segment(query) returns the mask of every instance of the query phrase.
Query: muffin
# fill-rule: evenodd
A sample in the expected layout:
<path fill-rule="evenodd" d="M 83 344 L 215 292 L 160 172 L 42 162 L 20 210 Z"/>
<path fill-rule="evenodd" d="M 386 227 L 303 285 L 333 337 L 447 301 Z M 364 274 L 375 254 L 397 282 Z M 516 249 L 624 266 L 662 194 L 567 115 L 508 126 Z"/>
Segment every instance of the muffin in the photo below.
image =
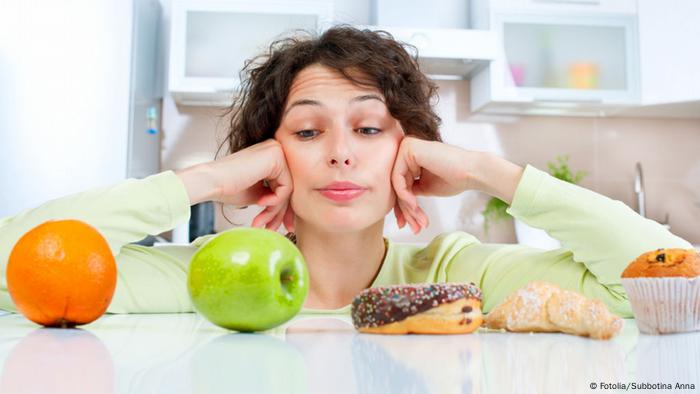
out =
<path fill-rule="evenodd" d="M 644 253 L 632 262 L 628 266 L 623 272 L 621 281 L 627 293 L 640 332 L 648 334 L 662 334 L 700 330 L 700 254 L 694 249 L 662 249 Z"/>

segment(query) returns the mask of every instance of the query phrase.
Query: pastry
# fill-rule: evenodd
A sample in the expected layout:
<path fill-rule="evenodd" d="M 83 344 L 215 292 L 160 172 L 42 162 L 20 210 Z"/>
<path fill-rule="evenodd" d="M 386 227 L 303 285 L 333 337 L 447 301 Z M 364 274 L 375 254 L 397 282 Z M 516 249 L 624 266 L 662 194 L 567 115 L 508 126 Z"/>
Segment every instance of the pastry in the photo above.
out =
<path fill-rule="evenodd" d="M 700 330 L 700 255 L 695 249 L 662 248 L 644 253 L 630 263 L 621 276 L 621 281 L 627 293 L 640 332 L 648 334 L 658 334 L 693 331 Z"/>
<path fill-rule="evenodd" d="M 609 339 L 620 331 L 623 325 L 623 320 L 611 313 L 602 301 L 589 299 L 576 292 L 562 289 L 554 284 L 541 281 L 533 281 L 509 296 L 500 304 L 487 314 L 484 320 L 487 327 L 494 329 L 504 329 L 515 332 L 561 332 L 599 339 Z"/>
<path fill-rule="evenodd" d="M 692 278 L 700 276 L 700 255 L 695 249 L 667 249 L 662 248 L 644 253 L 629 264 L 623 272 L 621 278 L 655 277 L 681 277 Z"/>
<path fill-rule="evenodd" d="M 355 328 L 364 333 L 395 334 L 454 334 L 469 333 L 478 329 L 482 322 L 481 304 L 482 296 L 480 289 L 474 284 L 444 283 L 440 284 L 417 284 L 377 287 L 366 289 L 353 299 L 351 314 Z"/>

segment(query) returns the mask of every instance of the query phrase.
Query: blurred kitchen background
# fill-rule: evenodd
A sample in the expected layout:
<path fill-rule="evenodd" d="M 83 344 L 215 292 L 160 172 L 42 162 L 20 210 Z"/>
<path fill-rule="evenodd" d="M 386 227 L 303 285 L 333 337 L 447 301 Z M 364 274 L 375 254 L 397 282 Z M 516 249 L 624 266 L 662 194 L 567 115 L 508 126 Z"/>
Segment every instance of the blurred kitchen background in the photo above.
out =
<path fill-rule="evenodd" d="M 584 172 L 580 185 L 621 201 L 694 244 L 700 244 L 700 28 L 700 2 L 693 0 L 445 0 L 433 1 L 363 0 L 249 1 L 227 0 L 87 0 L 62 1 L 0 0 L 0 218 L 63 195 L 212 160 L 229 124 L 223 112 L 236 88 L 242 62 L 264 50 L 271 40 L 295 29 L 319 31 L 339 22 L 383 30 L 416 47 L 422 68 L 439 84 L 438 112 L 443 121 L 441 132 L 445 141 L 468 149 L 492 151 L 522 165 L 531 164 L 545 171 L 563 155 L 573 173 Z M 393 215 L 387 216 L 386 235 L 397 241 L 426 242 L 442 231 L 464 230 L 486 242 L 527 243 L 547 248 L 556 246 L 507 217 L 498 220 L 498 205 L 479 192 L 467 192 L 451 198 L 419 199 L 432 221 L 429 228 L 415 237 L 408 229 L 398 230 Z M 249 223 L 260 208 L 237 209 L 203 204 L 193 207 L 192 221 L 155 239 L 185 242 L 199 235 Z M 487 205 L 493 214 L 486 233 L 483 212 Z"/>

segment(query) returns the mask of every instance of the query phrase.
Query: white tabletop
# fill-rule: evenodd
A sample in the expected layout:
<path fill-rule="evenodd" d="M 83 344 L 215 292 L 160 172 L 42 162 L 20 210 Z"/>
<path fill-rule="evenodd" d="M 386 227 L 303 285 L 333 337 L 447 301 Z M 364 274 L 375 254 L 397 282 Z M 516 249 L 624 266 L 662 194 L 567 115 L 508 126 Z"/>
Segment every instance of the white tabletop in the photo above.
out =
<path fill-rule="evenodd" d="M 696 389 L 673 392 L 700 392 L 700 332 L 659 336 L 640 335 L 632 319 L 626 320 L 623 332 L 611 341 L 594 340 L 563 334 L 519 334 L 485 330 L 466 335 L 396 336 L 360 334 L 353 329 L 347 316 L 300 316 L 278 329 L 263 334 L 238 334 L 218 328 L 196 314 L 106 315 L 81 329 L 45 329 L 33 324 L 19 314 L 0 316 L 0 393 L 224 393 L 500 393 L 566 393 L 589 392 L 592 386 L 630 384 L 693 384 Z"/>

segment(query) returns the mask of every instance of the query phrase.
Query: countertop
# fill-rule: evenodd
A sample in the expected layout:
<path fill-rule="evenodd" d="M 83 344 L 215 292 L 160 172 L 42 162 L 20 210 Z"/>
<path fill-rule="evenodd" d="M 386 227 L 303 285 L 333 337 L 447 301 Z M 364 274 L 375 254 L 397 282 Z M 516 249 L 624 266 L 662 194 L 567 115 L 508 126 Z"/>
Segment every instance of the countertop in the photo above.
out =
<path fill-rule="evenodd" d="M 659 385 L 693 384 L 696 389 L 672 390 L 676 392 L 700 392 L 700 332 L 658 336 L 640 335 L 633 319 L 627 319 L 622 333 L 608 342 L 562 334 L 518 334 L 484 329 L 469 335 L 417 335 L 395 336 L 360 334 L 353 329 L 347 316 L 299 316 L 283 326 L 266 333 L 246 334 L 230 332 L 213 325 L 197 314 L 107 315 L 79 329 L 55 329 L 41 328 L 17 314 L 0 315 L 0 393 L 7 393 L 224 393 L 502 393 L 567 393 L 601 391 L 601 384 L 609 384 L 607 392 L 628 383 Z"/>

